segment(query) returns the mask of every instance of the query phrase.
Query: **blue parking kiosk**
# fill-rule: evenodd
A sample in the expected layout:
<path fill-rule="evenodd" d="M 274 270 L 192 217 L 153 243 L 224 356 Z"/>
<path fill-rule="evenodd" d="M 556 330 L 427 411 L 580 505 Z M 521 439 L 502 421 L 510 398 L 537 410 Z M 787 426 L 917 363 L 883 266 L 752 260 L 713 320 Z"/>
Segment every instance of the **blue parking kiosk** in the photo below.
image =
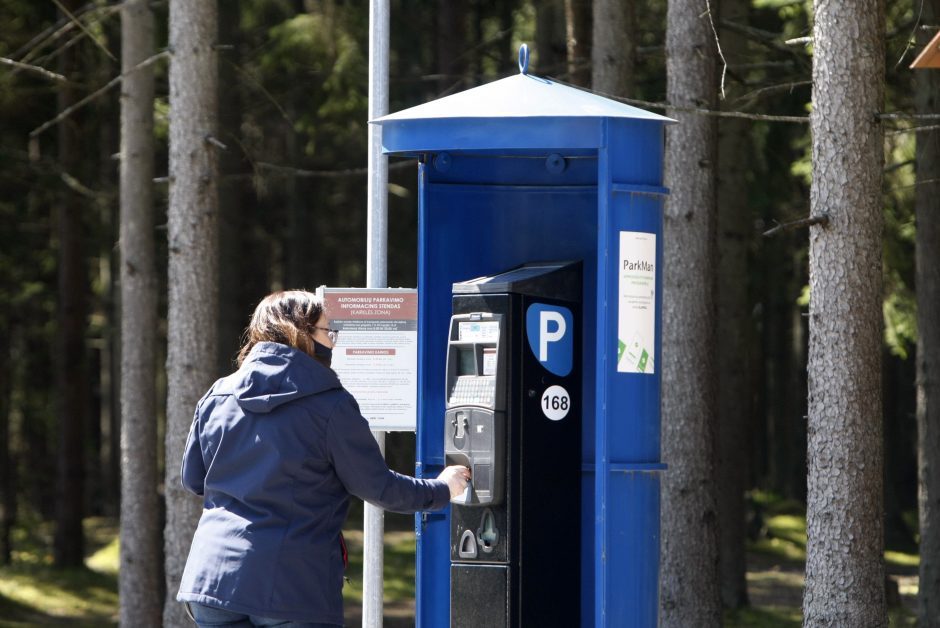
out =
<path fill-rule="evenodd" d="M 447 463 L 468 464 L 474 473 L 470 489 L 445 511 L 417 514 L 417 626 L 656 626 L 659 615 L 660 479 L 665 467 L 660 458 L 662 238 L 664 127 L 671 119 L 528 73 L 528 53 L 522 47 L 519 74 L 373 120 L 382 127 L 383 150 L 390 155 L 417 156 L 419 182 L 417 475 L 434 478 Z"/>

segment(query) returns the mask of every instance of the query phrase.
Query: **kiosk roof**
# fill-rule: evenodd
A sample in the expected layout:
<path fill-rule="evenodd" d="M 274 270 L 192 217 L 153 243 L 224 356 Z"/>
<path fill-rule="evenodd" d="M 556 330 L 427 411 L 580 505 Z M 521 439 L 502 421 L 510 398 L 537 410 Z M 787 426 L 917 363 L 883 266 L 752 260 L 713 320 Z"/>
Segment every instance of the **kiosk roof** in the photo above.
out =
<path fill-rule="evenodd" d="M 382 125 L 397 121 L 449 119 L 510 118 L 557 118 L 586 117 L 597 118 L 606 117 L 656 121 L 666 123 L 675 122 L 672 119 L 545 78 L 521 73 L 436 100 L 378 118 L 371 122 Z"/>

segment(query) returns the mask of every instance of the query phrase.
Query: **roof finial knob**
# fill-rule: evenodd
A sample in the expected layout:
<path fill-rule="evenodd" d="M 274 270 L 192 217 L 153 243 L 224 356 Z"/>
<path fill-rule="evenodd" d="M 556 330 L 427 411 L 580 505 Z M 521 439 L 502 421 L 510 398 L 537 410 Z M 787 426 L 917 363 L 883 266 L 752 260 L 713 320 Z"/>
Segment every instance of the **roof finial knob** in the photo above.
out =
<path fill-rule="evenodd" d="M 527 44 L 523 43 L 520 47 L 518 57 L 518 63 L 521 74 L 526 75 L 528 71 L 529 57 L 529 49 Z"/>

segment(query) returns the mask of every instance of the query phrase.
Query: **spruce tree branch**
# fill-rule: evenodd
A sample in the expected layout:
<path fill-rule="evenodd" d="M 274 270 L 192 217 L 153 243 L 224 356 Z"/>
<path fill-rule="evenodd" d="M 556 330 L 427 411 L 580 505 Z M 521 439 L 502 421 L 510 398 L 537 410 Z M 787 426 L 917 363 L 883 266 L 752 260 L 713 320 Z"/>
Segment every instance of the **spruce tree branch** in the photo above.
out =
<path fill-rule="evenodd" d="M 36 35 L 9 56 L 16 58 L 24 62 L 33 56 L 50 40 L 54 41 L 70 30 L 74 27 L 74 23 L 67 18 L 61 18 Z M 92 5 L 87 5 L 74 13 L 78 16 L 82 16 L 89 12 L 105 10 L 104 8 L 99 8 L 95 9 Z"/>
<path fill-rule="evenodd" d="M 884 168 L 884 173 L 888 174 L 895 171 L 914 164 L 916 163 L 914 159 L 907 160 L 895 163 L 889 165 Z"/>
<path fill-rule="evenodd" d="M 817 216 L 813 216 L 781 224 L 779 223 L 774 227 L 762 233 L 763 237 L 770 237 L 781 231 L 791 231 L 799 228 L 806 227 L 818 224 L 822 226 L 828 225 L 829 219 L 829 215 L 824 213 Z"/>
<path fill-rule="evenodd" d="M 940 114 L 911 114 L 900 112 L 893 112 L 891 113 L 880 113 L 876 114 L 876 117 L 881 120 L 940 120 Z"/>
<path fill-rule="evenodd" d="M 703 108 L 681 106 L 660 102 L 652 102 L 626 98 L 603 94 L 608 98 L 614 99 L 629 104 L 685 113 L 692 113 L 723 118 L 735 118 L 759 121 L 794 123 L 809 124 L 809 116 L 783 116 L 751 113 L 736 111 L 727 111 L 711 110 Z"/>
<path fill-rule="evenodd" d="M 738 97 L 734 102 L 737 103 L 743 103 L 756 100 L 764 95 L 780 91 L 792 91 L 794 88 L 812 85 L 812 81 L 797 81 L 773 85 L 753 90 Z"/>
<path fill-rule="evenodd" d="M 68 117 L 75 111 L 109 90 L 116 85 L 121 82 L 124 77 L 129 75 L 136 71 L 144 68 L 169 55 L 169 51 L 165 50 L 137 64 L 127 72 L 117 76 L 100 88 L 59 113 L 56 117 L 44 123 L 30 132 L 29 137 L 33 139 L 49 128 L 57 124 Z"/>
<path fill-rule="evenodd" d="M 781 116 L 749 113 L 737 111 L 726 111 L 676 105 L 663 102 L 655 102 L 626 98 L 598 90 L 590 89 L 565 83 L 557 78 L 549 76 L 548 79 L 567 86 L 628 104 L 658 109 L 663 109 L 669 112 L 693 113 L 697 114 L 717 117 L 746 119 L 750 120 L 807 124 L 809 120 L 809 116 Z"/>
<path fill-rule="evenodd" d="M 4 57 L 0 57 L 0 64 L 5 64 L 20 69 L 40 74 L 41 75 L 52 80 L 61 81 L 66 81 L 67 79 L 63 75 L 50 71 L 38 66 L 20 62 L 10 59 Z"/>
<path fill-rule="evenodd" d="M 47 35 L 41 38 L 34 38 L 35 44 L 31 46 L 24 46 L 20 50 L 25 52 L 19 62 L 31 62 L 36 65 L 49 65 L 50 61 L 65 51 L 78 43 L 86 36 L 84 31 L 77 33 L 60 46 L 41 56 L 39 54 L 46 44 L 55 42 L 67 34 L 74 30 L 74 23 L 66 18 L 54 26 L 55 30 L 51 35 Z M 76 15 L 91 15 L 99 17 L 87 21 L 91 23 L 97 23 L 121 10 L 123 3 L 76 12 Z M 19 53 L 10 56 L 17 57 Z"/>
<path fill-rule="evenodd" d="M 54 4 L 76 24 L 109 58 L 116 62 L 119 60 L 108 50 L 106 46 L 95 37 L 80 20 L 76 17 L 58 0 L 52 0 Z"/>
<path fill-rule="evenodd" d="M 294 122 L 290 117 L 285 110 L 272 94 L 264 86 L 261 82 L 236 63 L 230 60 L 225 60 L 236 72 L 244 77 L 260 91 L 274 106 L 291 128 L 293 128 Z"/>
<path fill-rule="evenodd" d="M 780 41 L 781 35 L 767 31 L 748 25 L 742 24 L 728 20 L 720 19 L 718 24 L 722 27 L 736 32 L 755 42 L 773 50 L 775 50 L 800 60 L 802 65 L 806 65 L 806 58 L 790 46 L 785 45 Z"/>
<path fill-rule="evenodd" d="M 891 187 L 884 190 L 884 194 L 895 193 L 904 190 L 915 188 L 926 185 L 931 185 L 940 183 L 940 178 L 933 178 L 929 179 L 917 179 L 914 183 L 910 184 Z"/>
<path fill-rule="evenodd" d="M 892 136 L 910 133 L 916 133 L 931 132 L 940 130 L 940 125 L 925 125 L 921 126 L 916 126 L 886 131 L 886 136 Z"/>
<path fill-rule="evenodd" d="M 340 178 L 354 176 L 364 175 L 368 173 L 368 168 L 354 168 L 339 170 L 307 170 L 261 161 L 255 161 L 258 170 L 267 170 L 282 174 L 304 178 Z M 387 170 L 392 171 L 414 166 L 414 160 L 409 160 L 389 165 Z"/>
<path fill-rule="evenodd" d="M 58 47 L 51 50 L 47 53 L 41 56 L 37 56 L 34 62 L 38 64 L 47 65 L 54 59 L 82 41 L 87 36 L 82 32 L 77 32 Z"/>

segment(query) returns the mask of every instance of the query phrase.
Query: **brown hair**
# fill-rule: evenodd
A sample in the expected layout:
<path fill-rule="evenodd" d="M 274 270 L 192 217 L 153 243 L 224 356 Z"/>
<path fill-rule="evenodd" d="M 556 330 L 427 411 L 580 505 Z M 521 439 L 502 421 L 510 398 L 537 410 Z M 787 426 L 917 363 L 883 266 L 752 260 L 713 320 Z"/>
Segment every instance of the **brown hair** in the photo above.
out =
<path fill-rule="evenodd" d="M 265 297 L 256 307 L 250 322 L 243 335 L 243 343 L 236 360 L 238 367 L 242 364 L 257 343 L 267 341 L 280 343 L 295 348 L 315 358 L 313 340 L 314 328 L 324 311 L 322 299 L 310 292 L 303 290 L 278 291 Z"/>

